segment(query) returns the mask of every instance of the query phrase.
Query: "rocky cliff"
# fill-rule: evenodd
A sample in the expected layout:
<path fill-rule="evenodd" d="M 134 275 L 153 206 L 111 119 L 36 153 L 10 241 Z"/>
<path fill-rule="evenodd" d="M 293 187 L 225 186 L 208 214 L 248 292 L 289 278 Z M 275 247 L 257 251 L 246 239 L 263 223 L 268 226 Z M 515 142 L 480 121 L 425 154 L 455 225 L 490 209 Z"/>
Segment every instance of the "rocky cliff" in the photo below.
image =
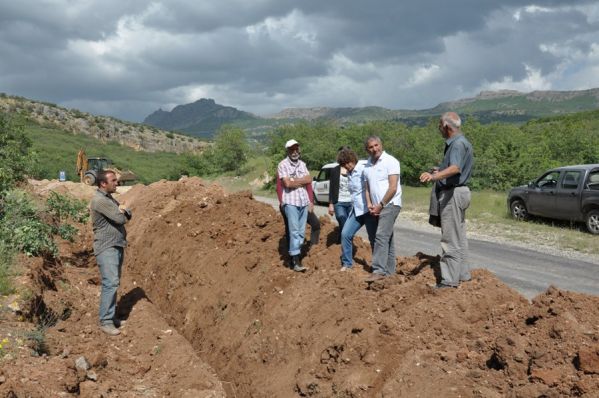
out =
<path fill-rule="evenodd" d="M 105 142 L 114 141 L 126 146 L 142 151 L 155 152 L 161 151 L 178 153 L 189 152 L 199 152 L 209 144 L 192 137 L 166 131 L 146 125 L 121 121 L 111 117 L 103 116 L 97 116 L 74 109 L 66 109 L 53 104 L 35 101 L 20 97 L 15 97 L 2 94 L 0 98 L 0 112 L 21 115 L 26 118 L 42 125 L 50 125 L 74 134 L 81 134 L 91 136 Z"/>

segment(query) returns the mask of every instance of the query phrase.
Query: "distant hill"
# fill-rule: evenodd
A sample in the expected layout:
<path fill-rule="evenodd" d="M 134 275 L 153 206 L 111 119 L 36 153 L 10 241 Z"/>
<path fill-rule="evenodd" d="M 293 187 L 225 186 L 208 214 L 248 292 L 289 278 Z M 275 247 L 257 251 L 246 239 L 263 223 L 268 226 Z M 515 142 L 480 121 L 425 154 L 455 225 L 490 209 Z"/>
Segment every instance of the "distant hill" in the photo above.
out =
<path fill-rule="evenodd" d="M 177 106 L 170 112 L 159 110 L 148 116 L 144 122 L 154 126 L 209 138 L 223 124 L 232 124 L 246 129 L 250 137 L 259 140 L 266 132 L 280 125 L 302 121 L 329 121 L 340 124 L 353 123 L 361 123 L 379 120 L 390 120 L 399 121 L 409 125 L 422 125 L 446 111 L 455 111 L 466 117 L 475 117 L 482 123 L 500 122 L 519 123 L 542 117 L 568 114 L 581 111 L 599 109 L 599 88 L 578 91 L 535 91 L 528 94 L 512 90 L 484 91 L 475 97 L 456 100 L 442 103 L 432 108 L 420 110 L 394 110 L 376 106 L 360 107 L 327 107 L 289 108 L 268 117 L 261 117 L 230 107 L 217 104 L 211 99 L 202 99 L 190 104 Z"/>
<path fill-rule="evenodd" d="M 497 122 L 524 122 L 535 118 L 565 114 L 599 108 L 599 88 L 579 91 L 536 91 L 529 93 L 524 93 L 513 90 L 484 91 L 475 97 L 441 103 L 433 108 L 421 110 L 392 110 L 380 107 L 342 108 L 290 108 L 271 116 L 272 119 L 306 120 L 330 120 L 342 122 L 364 122 L 376 120 L 398 120 L 410 125 L 415 124 L 425 124 L 431 117 L 435 117 L 446 111 L 453 111 L 478 118 L 482 123 Z"/>
<path fill-rule="evenodd" d="M 198 152 L 204 149 L 208 144 L 193 137 L 162 130 L 157 128 L 141 124 L 122 121 L 111 117 L 94 115 L 74 109 L 67 109 L 50 103 L 37 101 L 21 97 L 0 93 L 0 112 L 18 116 L 42 126 L 51 127 L 73 134 L 89 136 L 97 139 L 104 143 L 115 142 L 139 151 L 154 152 L 172 152 L 176 153 L 191 152 Z"/>
<path fill-rule="evenodd" d="M 189 104 L 177 106 L 170 112 L 159 109 L 148 116 L 144 119 L 144 123 L 153 126 L 167 130 L 174 130 L 184 132 L 192 135 L 206 137 L 211 137 L 218 128 L 224 124 L 251 124 L 262 119 L 250 113 L 238 110 L 234 107 L 219 105 L 212 99 L 201 99 L 197 101 Z"/>
<path fill-rule="evenodd" d="M 431 109 L 422 112 L 427 115 L 436 115 L 448 111 L 454 111 L 464 114 L 474 115 L 483 123 L 496 121 L 509 122 L 521 122 L 540 117 L 563 115 L 582 111 L 599 109 L 599 87 L 587 90 L 573 91 L 535 91 L 528 93 L 522 93 L 514 90 L 484 91 L 475 97 L 442 103 Z"/>

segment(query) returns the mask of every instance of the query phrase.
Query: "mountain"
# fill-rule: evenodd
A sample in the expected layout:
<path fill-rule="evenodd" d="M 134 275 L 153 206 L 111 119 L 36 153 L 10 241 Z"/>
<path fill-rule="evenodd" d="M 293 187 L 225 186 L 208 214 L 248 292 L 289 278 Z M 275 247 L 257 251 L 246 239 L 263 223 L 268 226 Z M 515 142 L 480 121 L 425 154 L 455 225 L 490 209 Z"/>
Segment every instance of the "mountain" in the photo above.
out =
<path fill-rule="evenodd" d="M 201 99 L 193 103 L 177 106 L 170 112 L 159 109 L 148 116 L 144 119 L 144 123 L 153 126 L 167 130 L 181 131 L 193 135 L 198 136 L 211 137 L 218 128 L 224 124 L 251 124 L 262 119 L 250 113 L 238 110 L 234 107 L 219 105 L 212 99 Z"/>
<path fill-rule="evenodd" d="M 159 109 L 145 119 L 144 123 L 165 129 L 178 131 L 209 138 L 222 124 L 232 124 L 244 128 L 250 138 L 260 140 L 266 132 L 278 126 L 304 120 L 309 121 L 328 121 L 341 124 L 352 123 L 362 123 L 380 120 L 390 120 L 399 121 L 409 125 L 423 125 L 447 111 L 455 111 L 466 118 L 475 116 L 481 123 L 502 122 L 521 123 L 536 118 L 566 114 L 599 108 L 599 88 L 576 91 L 538 91 L 524 93 L 513 90 L 484 91 L 473 97 L 444 102 L 432 108 L 419 110 L 394 110 L 376 106 L 360 107 L 329 107 L 287 108 L 276 114 L 264 118 L 227 106 L 220 105 L 211 99 L 201 99 L 193 103 L 175 107 L 170 113 Z"/>
<path fill-rule="evenodd" d="M 344 108 L 290 108 L 271 116 L 272 119 L 305 120 L 329 120 L 341 122 L 365 122 L 375 120 L 397 120 L 409 124 L 426 124 L 431 117 L 436 117 L 447 111 L 454 111 L 464 115 L 474 116 L 483 123 L 496 122 L 524 122 L 531 119 L 540 117 L 564 114 L 599 108 L 599 87 L 590 90 L 572 91 L 536 91 L 529 93 L 524 93 L 513 90 L 484 91 L 475 97 L 456 100 L 442 103 L 432 108 L 420 110 L 394 110 L 378 107 Z"/>
<path fill-rule="evenodd" d="M 67 109 L 50 103 L 31 100 L 26 98 L 0 93 L 0 113 L 7 113 L 13 115 L 17 115 L 42 126 L 57 128 L 71 134 L 90 136 L 104 142 L 115 142 L 139 151 L 152 152 L 172 152 L 177 153 L 190 152 L 199 152 L 209 144 L 194 137 L 178 134 L 141 124 L 122 121 L 111 117 L 94 115 L 74 109 Z"/>

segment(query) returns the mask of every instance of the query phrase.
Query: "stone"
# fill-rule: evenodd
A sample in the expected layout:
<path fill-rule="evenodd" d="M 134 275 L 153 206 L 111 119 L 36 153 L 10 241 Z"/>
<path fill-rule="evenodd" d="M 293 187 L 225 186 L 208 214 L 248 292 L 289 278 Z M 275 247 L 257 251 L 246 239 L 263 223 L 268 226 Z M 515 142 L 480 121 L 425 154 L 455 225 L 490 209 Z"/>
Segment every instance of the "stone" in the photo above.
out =
<path fill-rule="evenodd" d="M 578 369 L 588 374 L 599 374 L 599 347 L 589 348 L 583 349 L 578 352 Z"/>
<path fill-rule="evenodd" d="M 78 370 L 88 371 L 91 367 L 90 363 L 89 362 L 84 356 L 81 356 L 77 358 L 75 362 L 75 368 Z"/>
<path fill-rule="evenodd" d="M 95 382 L 88 380 L 87 381 L 81 382 L 79 385 L 79 394 L 80 398 L 90 398 L 97 397 L 98 386 Z"/>
<path fill-rule="evenodd" d="M 558 369 L 550 369 L 536 368 L 531 371 L 531 379 L 534 381 L 539 381 L 549 386 L 554 386 L 558 384 L 560 380 L 562 375 L 562 371 Z"/>
<path fill-rule="evenodd" d="M 97 381 L 98 379 L 98 377 L 94 370 L 89 370 L 86 375 L 86 377 L 88 380 Z"/>

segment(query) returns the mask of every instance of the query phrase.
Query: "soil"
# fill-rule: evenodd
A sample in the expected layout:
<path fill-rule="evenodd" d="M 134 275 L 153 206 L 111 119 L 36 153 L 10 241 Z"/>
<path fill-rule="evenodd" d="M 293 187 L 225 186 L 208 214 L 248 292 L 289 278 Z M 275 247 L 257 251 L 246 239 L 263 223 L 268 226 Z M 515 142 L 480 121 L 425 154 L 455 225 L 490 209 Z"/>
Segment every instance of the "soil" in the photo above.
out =
<path fill-rule="evenodd" d="M 128 226 L 129 241 L 118 302 L 118 314 L 127 321 L 120 336 L 109 337 L 98 330 L 96 322 L 100 280 L 91 250 L 91 226 L 82 226 L 79 240 L 74 244 L 62 243 L 60 262 L 49 263 L 23 258 L 28 278 L 22 281 L 32 293 L 28 299 L 8 297 L 2 307 L 1 337 L 10 336 L 2 351 L 0 396 L 179 397 L 525 397 L 599 396 L 599 297 L 567 292 L 552 287 L 530 302 L 483 269 L 473 270 L 473 279 L 456 289 L 433 289 L 438 271 L 438 258 L 423 253 L 398 259 L 398 274 L 375 283 L 364 282 L 369 270 L 370 244 L 355 238 L 355 267 L 349 272 L 340 272 L 336 226 L 323 217 L 320 244 L 304 248 L 306 273 L 295 273 L 288 268 L 281 215 L 268 205 L 255 201 L 250 193 L 227 194 L 222 188 L 193 177 L 176 182 L 161 181 L 148 186 L 136 185 L 118 199 L 132 208 L 134 217 Z M 19 316 L 32 320 L 44 331 L 43 347 L 31 347 L 32 338 L 24 338 L 33 324 L 20 321 Z M 91 369 L 76 370 L 76 361 L 84 355 Z M 20 310 L 8 309 L 13 300 L 22 303 Z"/>

